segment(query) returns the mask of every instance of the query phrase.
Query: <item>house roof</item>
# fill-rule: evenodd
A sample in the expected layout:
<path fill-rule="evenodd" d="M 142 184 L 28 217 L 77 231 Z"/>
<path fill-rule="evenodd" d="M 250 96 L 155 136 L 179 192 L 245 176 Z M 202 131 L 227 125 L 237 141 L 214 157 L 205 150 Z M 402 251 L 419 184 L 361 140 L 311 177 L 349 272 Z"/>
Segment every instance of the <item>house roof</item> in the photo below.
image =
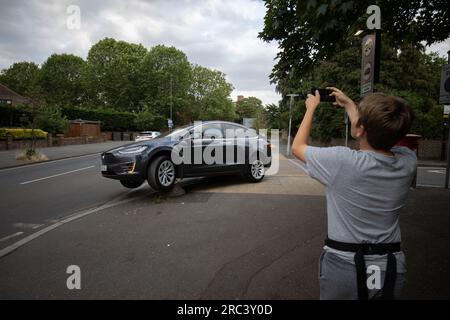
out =
<path fill-rule="evenodd" d="M 2 84 L 0 84 L 0 99 L 6 99 L 11 100 L 17 103 L 26 102 L 27 100 L 26 98 L 20 95 L 14 91 Z"/>

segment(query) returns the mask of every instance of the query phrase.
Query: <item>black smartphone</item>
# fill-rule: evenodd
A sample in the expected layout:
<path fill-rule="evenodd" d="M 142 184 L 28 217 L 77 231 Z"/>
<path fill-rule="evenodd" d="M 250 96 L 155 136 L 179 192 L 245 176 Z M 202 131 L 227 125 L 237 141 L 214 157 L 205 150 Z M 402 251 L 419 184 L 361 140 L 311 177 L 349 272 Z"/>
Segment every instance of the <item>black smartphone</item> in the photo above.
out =
<path fill-rule="evenodd" d="M 315 91 L 318 90 L 320 95 L 321 102 L 335 102 L 336 100 L 334 96 L 330 96 L 330 95 L 333 91 L 329 89 L 313 88 L 311 90 L 311 94 L 314 95 L 315 95 Z"/>

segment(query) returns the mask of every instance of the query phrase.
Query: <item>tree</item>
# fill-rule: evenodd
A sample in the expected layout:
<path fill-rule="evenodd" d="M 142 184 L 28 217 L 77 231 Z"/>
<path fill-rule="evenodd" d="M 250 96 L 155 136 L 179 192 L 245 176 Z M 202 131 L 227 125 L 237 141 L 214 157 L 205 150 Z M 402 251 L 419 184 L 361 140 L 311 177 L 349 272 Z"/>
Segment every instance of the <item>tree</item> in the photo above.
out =
<path fill-rule="evenodd" d="M 40 70 L 37 64 L 30 62 L 19 62 L 15 63 L 7 69 L 2 70 L 0 76 L 0 83 L 4 84 L 19 94 L 24 95 L 29 91 L 33 90 L 37 86 L 39 85 Z"/>
<path fill-rule="evenodd" d="M 229 97 L 233 89 L 232 85 L 226 81 L 225 76 L 221 71 L 213 70 L 197 65 L 192 65 L 192 81 L 189 93 L 192 102 L 190 110 L 186 110 L 186 119 L 188 123 L 197 120 L 224 120 L 231 121 L 235 119 L 235 110 L 234 105 Z"/>
<path fill-rule="evenodd" d="M 409 102 L 416 116 L 411 132 L 421 135 L 425 138 L 439 138 L 442 130 L 441 124 L 442 118 L 442 108 L 438 106 L 438 101 L 440 77 L 440 66 L 446 62 L 435 53 L 428 54 L 422 49 L 411 47 L 398 52 L 383 42 L 380 63 L 380 83 L 375 86 L 376 90 L 402 97 Z M 280 107 L 282 114 L 288 111 L 288 101 L 287 93 L 298 92 L 304 94 L 296 102 L 293 111 L 293 122 L 294 128 L 298 126 L 305 110 L 304 103 L 305 96 L 311 87 L 321 87 L 332 85 L 339 87 L 355 101 L 359 101 L 360 63 L 360 43 L 354 41 L 349 47 L 335 54 L 332 58 L 318 62 L 312 71 L 313 77 L 306 77 L 303 81 L 297 82 L 291 79 L 280 82 L 279 90 L 283 93 L 284 97 Z M 322 103 L 315 115 L 315 123 L 312 130 L 312 138 L 328 141 L 334 137 L 344 137 L 345 133 L 344 118 L 344 112 L 343 108 L 337 108 L 328 103 Z M 283 128 L 288 127 L 285 122 Z"/>
<path fill-rule="evenodd" d="M 423 47 L 422 41 L 428 45 L 447 39 L 450 33 L 450 15 L 448 1 L 444 0 L 425 1 L 413 0 L 377 0 L 346 1 L 338 0 L 329 1 L 321 0 L 264 0 L 267 9 L 264 21 L 264 27 L 258 36 L 266 41 L 278 41 L 280 50 L 277 56 L 279 60 L 274 67 L 270 77 L 272 82 L 277 83 L 281 80 L 290 77 L 298 80 L 311 71 L 315 64 L 322 60 L 327 59 L 346 48 L 349 40 L 358 29 L 366 29 L 365 23 L 368 16 L 366 10 L 369 5 L 376 4 L 381 8 L 381 27 L 384 37 L 392 48 L 400 49 L 410 46 L 418 48 Z"/>
<path fill-rule="evenodd" d="M 263 112 L 264 108 L 261 100 L 255 97 L 249 97 L 241 100 L 236 103 L 236 112 L 240 122 L 244 118 L 256 118 L 260 112 Z"/>
<path fill-rule="evenodd" d="M 89 51 L 87 59 L 86 78 L 86 89 L 88 93 L 88 99 L 98 105 L 113 107 L 118 110 L 125 111 L 136 111 L 140 110 L 143 96 L 142 88 L 139 81 L 141 63 L 147 52 L 146 48 L 141 45 L 128 43 L 124 41 L 117 41 L 110 38 L 106 38 L 93 45 Z"/>
<path fill-rule="evenodd" d="M 144 94 L 143 100 L 145 107 L 167 118 L 170 118 L 170 109 L 172 106 L 173 116 L 176 120 L 180 119 L 181 115 L 189 107 L 188 98 L 188 91 L 190 87 L 192 75 L 190 64 L 185 53 L 173 47 L 167 47 L 163 45 L 157 45 L 148 52 L 142 61 L 141 68 L 141 75 L 140 80 Z"/>
<path fill-rule="evenodd" d="M 36 127 L 45 131 L 51 134 L 63 134 L 67 128 L 69 124 L 67 118 L 63 116 L 60 108 L 54 105 L 49 105 L 42 108 L 36 116 Z"/>
<path fill-rule="evenodd" d="M 70 54 L 53 54 L 43 63 L 41 70 L 41 84 L 46 94 L 47 103 L 64 104 L 70 104 L 74 105 L 80 103 L 83 93 L 83 70 L 85 67 L 85 61 L 80 57 Z"/>

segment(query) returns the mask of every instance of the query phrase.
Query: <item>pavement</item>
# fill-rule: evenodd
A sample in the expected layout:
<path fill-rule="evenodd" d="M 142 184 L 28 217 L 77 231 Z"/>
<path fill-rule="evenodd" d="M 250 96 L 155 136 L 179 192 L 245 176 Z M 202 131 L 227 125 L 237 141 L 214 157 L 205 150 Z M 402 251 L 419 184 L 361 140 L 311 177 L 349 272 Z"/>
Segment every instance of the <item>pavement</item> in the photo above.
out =
<path fill-rule="evenodd" d="M 280 155 L 280 171 L 256 184 L 250 184 L 237 177 L 204 178 L 183 180 L 180 184 L 187 193 L 177 197 L 156 193 L 146 185 L 131 191 L 124 189 L 115 181 L 102 178 L 98 172 L 100 163 L 98 157 L 90 156 L 0 171 L 2 193 L 0 229 L 0 238 L 19 230 L 24 234 L 0 242 L 0 299 L 277 299 L 315 299 L 319 298 L 318 277 L 318 261 L 326 231 L 326 201 L 323 187 L 306 175 L 301 162 Z M 450 253 L 447 249 L 450 245 L 450 191 L 438 188 L 420 188 L 410 190 L 410 196 L 401 216 L 403 247 L 407 255 L 408 279 L 402 299 L 450 299 Z M 81 268 L 81 290 L 69 290 L 65 284 L 69 276 L 66 271 L 71 264 Z M 69 174 L 53 176 L 62 169 Z"/>
<path fill-rule="evenodd" d="M 45 155 L 49 160 L 54 160 L 93 154 L 100 153 L 109 149 L 133 142 L 131 141 L 109 141 L 102 143 L 85 144 L 77 145 L 70 145 L 59 147 L 37 148 L 40 153 Z M 19 149 L 14 150 L 0 151 L 0 168 L 7 168 L 31 164 L 27 161 L 16 160 L 16 156 L 23 150 Z"/>

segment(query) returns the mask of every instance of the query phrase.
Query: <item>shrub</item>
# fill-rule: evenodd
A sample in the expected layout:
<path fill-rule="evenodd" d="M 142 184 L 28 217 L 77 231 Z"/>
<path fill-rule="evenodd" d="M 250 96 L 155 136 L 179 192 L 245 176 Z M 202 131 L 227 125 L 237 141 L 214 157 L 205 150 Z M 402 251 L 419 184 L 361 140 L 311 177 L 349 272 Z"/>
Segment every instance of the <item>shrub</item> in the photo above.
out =
<path fill-rule="evenodd" d="M 0 137 L 1 139 L 5 139 L 8 133 L 12 135 L 13 139 L 31 139 L 32 137 L 32 129 L 12 128 L 0 128 Z M 39 139 L 43 139 L 47 137 L 47 132 L 44 131 L 40 129 L 34 129 L 34 137 Z"/>
<path fill-rule="evenodd" d="M 44 130 L 52 134 L 64 133 L 68 126 L 68 121 L 66 117 L 62 115 L 61 111 L 58 107 L 54 106 L 48 106 L 38 114 L 36 118 L 36 126 L 43 130 Z"/>

